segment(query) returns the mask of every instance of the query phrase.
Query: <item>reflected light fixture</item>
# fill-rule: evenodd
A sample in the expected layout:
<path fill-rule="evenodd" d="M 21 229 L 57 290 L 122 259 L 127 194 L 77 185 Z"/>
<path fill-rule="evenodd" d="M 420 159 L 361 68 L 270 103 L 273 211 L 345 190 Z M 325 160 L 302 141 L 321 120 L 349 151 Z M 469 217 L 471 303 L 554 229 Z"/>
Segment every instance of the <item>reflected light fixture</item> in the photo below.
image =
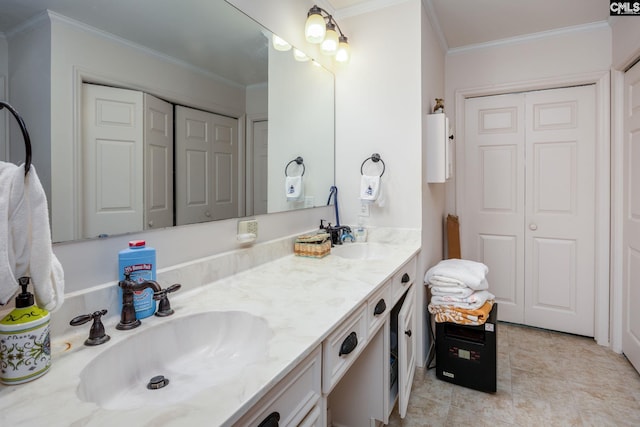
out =
<path fill-rule="evenodd" d="M 308 11 L 307 20 L 305 26 L 305 37 L 308 42 L 316 44 L 321 44 L 320 49 L 323 54 L 333 56 L 337 62 L 348 62 L 350 55 L 350 51 L 347 38 L 342 32 L 338 24 L 332 16 L 325 10 L 315 5 Z"/>
<path fill-rule="evenodd" d="M 309 60 L 310 58 L 303 52 L 295 48 L 293 48 L 293 55 L 296 61 L 303 62 L 305 62 Z"/>
<path fill-rule="evenodd" d="M 272 34 L 272 43 L 275 50 L 282 51 L 287 51 L 291 50 L 292 46 L 287 42 L 286 41 L 275 34 Z"/>

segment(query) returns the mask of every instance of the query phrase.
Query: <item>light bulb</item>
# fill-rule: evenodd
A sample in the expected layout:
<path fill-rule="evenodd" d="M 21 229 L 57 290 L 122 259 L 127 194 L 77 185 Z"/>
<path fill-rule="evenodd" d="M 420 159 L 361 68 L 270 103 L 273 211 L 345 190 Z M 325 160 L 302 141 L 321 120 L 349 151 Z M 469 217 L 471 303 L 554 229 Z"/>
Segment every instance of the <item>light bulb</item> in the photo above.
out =
<path fill-rule="evenodd" d="M 325 39 L 326 26 L 324 18 L 322 17 L 320 9 L 314 6 L 309 12 L 307 20 L 305 26 L 305 37 L 308 42 L 316 44 L 320 43 Z"/>
<path fill-rule="evenodd" d="M 326 55 L 335 55 L 338 47 L 339 39 L 337 32 L 335 30 L 335 25 L 329 22 L 326 26 L 326 31 L 324 40 L 323 40 L 320 48 L 322 53 Z"/>
<path fill-rule="evenodd" d="M 273 34 L 272 37 L 272 43 L 275 50 L 282 51 L 287 51 L 291 49 L 292 47 L 289 43 L 275 34 Z"/>
<path fill-rule="evenodd" d="M 350 57 L 350 49 L 349 45 L 347 41 L 347 37 L 343 36 L 340 36 L 339 41 L 338 47 L 336 53 L 335 60 L 338 62 L 345 63 L 349 61 Z"/>

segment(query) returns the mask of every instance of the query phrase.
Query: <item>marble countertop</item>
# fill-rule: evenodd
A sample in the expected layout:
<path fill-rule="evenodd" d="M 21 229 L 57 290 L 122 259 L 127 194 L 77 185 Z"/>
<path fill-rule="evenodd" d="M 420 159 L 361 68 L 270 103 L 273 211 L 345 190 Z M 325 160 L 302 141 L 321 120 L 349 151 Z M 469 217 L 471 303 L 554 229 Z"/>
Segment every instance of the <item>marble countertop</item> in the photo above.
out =
<path fill-rule="evenodd" d="M 408 241 L 387 243 L 384 258 L 373 261 L 347 259 L 331 254 L 321 259 L 306 258 L 289 255 L 195 289 L 173 294 L 171 300 L 175 315 L 165 318 L 151 317 L 143 320 L 140 327 L 131 331 L 115 330 L 115 318 L 108 319 L 104 325 L 112 340 L 100 346 L 88 347 L 82 344 L 88 333 L 88 328 L 77 328 L 79 332 L 52 341 L 52 365 L 49 372 L 37 380 L 17 386 L 0 386 L 0 425 L 7 426 L 35 425 L 43 422 L 50 426 L 105 426 L 124 425 L 183 426 L 188 422 L 194 425 L 231 425 L 304 358 L 320 345 L 330 332 L 346 318 L 398 269 L 419 250 L 419 238 Z M 109 410 L 79 399 L 76 393 L 82 369 L 100 353 L 121 341 L 156 325 L 196 312 L 240 310 L 264 318 L 272 332 L 268 345 L 268 354 L 263 361 L 252 364 L 232 381 L 205 389 L 192 398 L 169 406 L 150 406 L 128 410 Z M 217 325 L 202 325 L 213 328 Z"/>

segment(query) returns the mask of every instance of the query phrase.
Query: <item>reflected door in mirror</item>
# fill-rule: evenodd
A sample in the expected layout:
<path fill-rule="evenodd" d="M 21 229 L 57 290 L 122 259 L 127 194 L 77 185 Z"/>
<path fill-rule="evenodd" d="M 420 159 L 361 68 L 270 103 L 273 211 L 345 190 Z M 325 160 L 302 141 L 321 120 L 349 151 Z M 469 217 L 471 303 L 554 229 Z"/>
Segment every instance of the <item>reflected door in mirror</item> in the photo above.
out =
<path fill-rule="evenodd" d="M 179 225 L 237 217 L 238 213 L 238 140 L 237 136 L 238 120 L 199 110 L 181 106 L 175 106 L 176 116 L 176 224 Z"/>

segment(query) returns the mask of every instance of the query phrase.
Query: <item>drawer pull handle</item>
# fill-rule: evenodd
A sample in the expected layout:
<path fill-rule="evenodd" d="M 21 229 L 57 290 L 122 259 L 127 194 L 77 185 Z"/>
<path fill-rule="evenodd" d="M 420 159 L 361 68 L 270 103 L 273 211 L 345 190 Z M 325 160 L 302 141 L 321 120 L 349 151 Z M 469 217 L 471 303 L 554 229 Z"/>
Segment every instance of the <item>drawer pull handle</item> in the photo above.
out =
<path fill-rule="evenodd" d="M 412 332 L 411 330 L 407 330 L 406 332 L 405 330 L 405 334 L 409 337 L 411 337 L 412 333 Z"/>
<path fill-rule="evenodd" d="M 339 356 L 346 355 L 352 352 L 356 347 L 358 343 L 357 335 L 356 332 L 351 332 L 345 339 L 342 344 L 339 352 Z"/>
<path fill-rule="evenodd" d="M 401 279 L 401 283 L 405 284 L 409 282 L 410 281 L 410 277 L 408 273 L 404 273 Z"/>
<path fill-rule="evenodd" d="M 258 426 L 259 427 L 277 427 L 279 426 L 280 414 L 277 412 L 273 412 L 264 419 Z"/>
<path fill-rule="evenodd" d="M 381 314 L 385 311 L 387 307 L 384 299 L 380 299 L 378 303 L 376 305 L 374 309 L 374 316 L 377 316 Z"/>

